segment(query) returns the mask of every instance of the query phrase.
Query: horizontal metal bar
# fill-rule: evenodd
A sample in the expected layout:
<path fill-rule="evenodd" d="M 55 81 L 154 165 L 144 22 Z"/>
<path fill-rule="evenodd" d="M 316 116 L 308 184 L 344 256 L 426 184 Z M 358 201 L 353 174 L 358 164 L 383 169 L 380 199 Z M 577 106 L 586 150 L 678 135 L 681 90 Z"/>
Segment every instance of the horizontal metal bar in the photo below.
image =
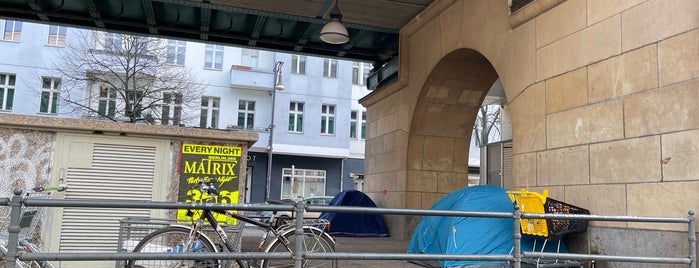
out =
<path fill-rule="evenodd" d="M 294 204 L 230 204 L 208 203 L 163 202 L 153 201 L 133 201 L 111 200 L 89 200 L 35 199 L 26 199 L 23 203 L 27 206 L 68 207 L 126 208 L 161 209 L 200 209 L 223 210 L 266 211 L 294 211 Z M 411 215 L 436 216 L 479 217 L 504 218 L 512 218 L 514 214 L 507 212 L 492 212 L 412 209 L 366 207 L 330 206 L 306 205 L 306 211 L 311 212 L 361 213 L 376 214 Z M 688 223 L 690 219 L 682 217 L 654 217 L 587 215 L 583 214 L 552 214 L 522 213 L 522 219 L 545 219 L 580 220 L 644 222 L 679 223 Z M 9 198 L 0 199 L 0 204 L 9 203 Z"/>
<path fill-rule="evenodd" d="M 522 213 L 522 219 L 551 219 L 574 220 L 603 221 L 613 221 L 636 222 L 647 222 L 670 223 L 689 223 L 689 219 L 685 217 L 650 217 L 642 216 L 612 216 L 598 215 L 576 214 L 550 214 L 528 213 Z"/>
<path fill-rule="evenodd" d="M 10 198 L 0 198 L 0 206 L 9 206 L 10 204 Z"/>
<path fill-rule="evenodd" d="M 288 252 L 273 252 L 269 253 L 261 252 L 218 252 L 216 253 L 213 252 L 209 253 L 23 253 L 19 254 L 18 259 L 25 261 L 86 261 L 109 260 L 195 260 L 218 259 L 224 259 L 228 260 L 233 259 L 292 259 L 292 254 Z"/>
<path fill-rule="evenodd" d="M 349 260 L 467 260 L 474 261 L 478 260 L 487 261 L 513 261 L 514 257 L 511 255 L 502 254 L 482 255 L 472 255 L 466 254 L 462 255 L 452 254 L 432 254 L 398 253 L 362 253 L 340 252 L 309 252 L 303 255 L 309 259 L 326 259 Z"/>
<path fill-rule="evenodd" d="M 686 257 L 653 257 L 631 256 L 612 256 L 604 255 L 582 254 L 558 253 L 532 252 L 523 252 L 523 256 L 526 258 L 537 258 L 554 259 L 577 260 L 590 260 L 601 261 L 624 262 L 653 263 L 682 264 L 689 264 L 691 260 Z"/>
<path fill-rule="evenodd" d="M 473 217 L 482 217 L 505 218 L 512 218 L 513 214 L 509 212 L 493 212 L 471 211 L 445 210 L 435 210 L 413 209 L 384 208 L 368 207 L 335 206 L 326 206 L 310 205 L 305 207 L 307 212 L 328 212 L 351 213 L 384 214 L 409 215 L 440 216 L 450 216 Z"/>
<path fill-rule="evenodd" d="M 81 207 L 104 208 L 130 208 L 153 209 L 199 209 L 222 210 L 268 211 L 292 211 L 294 208 L 293 204 L 233 204 L 211 203 L 199 203 L 195 202 L 191 203 L 177 202 L 140 201 L 104 200 L 74 200 L 52 199 L 26 199 L 23 204 L 27 206 L 60 207 Z"/>
<path fill-rule="evenodd" d="M 217 253 L 24 253 L 19 255 L 19 259 L 25 261 L 50 261 L 129 260 L 193 260 L 216 259 L 226 260 L 241 259 L 291 259 L 293 254 L 286 252 L 275 252 L 271 253 L 253 252 L 232 253 L 228 252 L 219 252 Z M 327 253 L 319 252 L 308 252 L 304 256 L 309 259 L 365 260 L 455 260 L 474 261 L 478 260 L 485 261 L 514 261 L 514 257 L 510 255 L 499 254 L 487 255 L 427 254 L 395 253 L 362 253 L 340 252 Z M 588 260 L 622 262 L 655 263 L 682 264 L 688 264 L 692 261 L 688 258 L 627 256 L 614 256 L 586 254 L 523 252 L 523 257 L 530 258 L 577 260 Z"/>

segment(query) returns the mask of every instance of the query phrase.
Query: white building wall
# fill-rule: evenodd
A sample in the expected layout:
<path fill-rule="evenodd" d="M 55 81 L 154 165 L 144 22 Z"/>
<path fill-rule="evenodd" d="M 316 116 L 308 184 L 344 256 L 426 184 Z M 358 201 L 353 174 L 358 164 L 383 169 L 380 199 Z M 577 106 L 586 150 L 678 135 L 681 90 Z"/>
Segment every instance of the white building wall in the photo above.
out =
<path fill-rule="evenodd" d="M 352 61 L 338 60 L 337 78 L 323 78 L 323 58 L 306 56 L 306 75 L 291 74 L 291 54 L 263 51 L 259 51 L 259 73 L 270 73 L 276 61 L 285 62 L 281 72 L 285 90 L 278 93 L 276 97 L 275 120 L 276 126 L 274 143 L 275 153 L 295 155 L 310 155 L 334 158 L 364 158 L 364 140 L 349 140 L 351 110 L 360 111 L 359 118 L 361 127 L 361 115 L 365 110 L 357 101 L 369 92 L 364 85 L 352 85 Z M 47 46 L 49 25 L 23 22 L 21 41 L 0 41 L 0 73 L 16 74 L 17 80 L 12 113 L 38 115 L 40 99 L 41 76 L 61 77 L 53 66 L 61 65 L 57 61 L 57 52 L 67 48 Z M 197 42 L 187 42 L 184 68 L 189 69 L 205 86 L 203 96 L 220 97 L 221 103 L 218 126 L 223 129 L 237 124 L 238 100 L 252 100 L 256 102 L 255 117 L 255 128 L 265 129 L 271 122 L 272 101 L 269 92 L 262 87 L 239 87 L 231 84 L 231 66 L 242 64 L 242 48 L 232 47 L 224 47 L 222 70 L 204 69 L 205 51 L 206 44 Z M 302 134 L 288 132 L 289 101 L 304 102 L 304 130 Z M 323 104 L 335 105 L 335 133 L 331 135 L 320 135 L 320 109 Z M 268 136 L 266 132 L 260 132 L 259 140 L 250 151 L 264 152 L 267 146 Z M 68 28 L 66 38 L 68 44 L 89 31 L 75 28 Z M 79 117 L 80 115 L 73 114 L 59 106 L 59 116 L 68 117 Z M 187 127 L 199 127 L 198 118 L 184 123 Z M 250 80 L 242 80 L 240 84 L 251 84 Z M 189 112 L 198 114 L 198 110 Z M 4 20 L 0 20 L 0 24 L 4 24 Z"/>
<path fill-rule="evenodd" d="M 0 41 L 0 73 L 15 74 L 16 78 L 14 102 L 12 113 L 31 115 L 46 115 L 39 113 L 39 108 L 42 76 L 51 77 L 60 77 L 57 71 L 53 69 L 54 61 L 57 57 L 57 52 L 65 48 L 51 46 L 47 46 L 49 27 L 50 26 L 24 22 L 22 28 L 22 33 L 19 41 Z M 77 30 L 73 29 L 68 29 L 66 33 L 68 40 L 77 37 Z M 5 25 L 5 20 L 0 20 L 0 28 Z M 63 116 L 70 116 L 68 113 Z"/>

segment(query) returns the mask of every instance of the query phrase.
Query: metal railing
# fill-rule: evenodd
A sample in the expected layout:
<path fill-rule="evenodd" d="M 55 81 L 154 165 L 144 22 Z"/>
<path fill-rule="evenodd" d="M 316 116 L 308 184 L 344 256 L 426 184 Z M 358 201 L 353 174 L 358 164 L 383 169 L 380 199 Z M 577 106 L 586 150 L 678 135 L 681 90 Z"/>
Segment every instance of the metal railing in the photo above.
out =
<path fill-rule="evenodd" d="M 21 191 L 15 191 L 15 196 L 10 199 L 0 197 L 0 206 L 11 206 L 11 218 L 9 230 L 8 254 L 5 258 L 6 268 L 15 268 L 16 259 L 27 261 L 85 261 L 161 259 L 174 260 L 187 259 L 191 260 L 208 259 L 230 260 L 235 259 L 296 259 L 296 267 L 301 267 L 302 259 L 372 260 L 404 260 L 409 261 L 432 260 L 495 261 L 506 261 L 511 263 L 514 268 L 520 268 L 524 258 L 536 258 L 553 260 L 596 261 L 679 264 L 685 264 L 691 268 L 697 268 L 696 249 L 696 219 L 693 211 L 689 211 L 688 217 L 656 217 L 544 214 L 521 213 L 516 206 L 514 212 L 490 212 L 412 209 L 325 206 L 304 205 L 301 201 L 296 205 L 220 204 L 142 201 L 87 200 L 33 199 L 22 200 Z M 118 208 L 157 209 L 203 208 L 208 209 L 220 209 L 250 211 L 296 211 L 296 235 L 303 235 L 302 225 L 304 211 L 314 212 L 357 213 L 374 214 L 468 217 L 513 218 L 513 249 L 511 254 L 476 255 L 470 254 L 369 253 L 341 252 L 324 253 L 314 252 L 304 252 L 298 242 L 295 254 L 283 253 L 244 252 L 206 253 L 42 253 L 29 253 L 17 254 L 17 249 L 20 215 L 20 210 L 22 205 L 27 206 L 60 207 Z M 540 252 L 521 252 L 520 219 L 545 219 L 667 223 L 688 224 L 688 257 L 612 256 L 608 255 Z"/>

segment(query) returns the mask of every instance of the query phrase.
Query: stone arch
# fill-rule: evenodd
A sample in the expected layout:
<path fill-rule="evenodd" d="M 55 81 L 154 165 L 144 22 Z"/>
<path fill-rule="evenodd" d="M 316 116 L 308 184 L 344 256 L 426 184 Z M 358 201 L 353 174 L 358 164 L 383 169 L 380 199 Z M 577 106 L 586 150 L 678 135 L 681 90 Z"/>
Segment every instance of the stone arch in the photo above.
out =
<path fill-rule="evenodd" d="M 419 20 L 415 20 L 401 30 L 400 65 L 396 82 L 376 91 L 361 101 L 367 108 L 367 140 L 365 154 L 365 192 L 382 207 L 428 208 L 447 193 L 467 185 L 468 177 L 468 149 L 477 110 L 490 87 L 500 77 L 509 102 L 535 81 L 535 69 L 531 68 L 535 61 L 533 30 L 535 25 L 529 22 L 513 31 L 508 20 L 507 1 L 474 0 L 470 1 L 439 1 L 424 12 Z M 420 217 L 416 216 L 388 215 L 384 216 L 394 237 L 408 238 Z"/>
<path fill-rule="evenodd" d="M 415 208 L 428 208 L 441 196 L 468 185 L 468 160 L 470 140 L 477 111 L 488 91 L 498 77 L 493 65 L 481 54 L 473 49 L 456 49 L 442 58 L 435 66 L 426 79 L 416 103 L 412 118 L 408 144 L 406 181 L 408 185 L 407 191 L 420 194 L 420 200 L 410 203 Z"/>

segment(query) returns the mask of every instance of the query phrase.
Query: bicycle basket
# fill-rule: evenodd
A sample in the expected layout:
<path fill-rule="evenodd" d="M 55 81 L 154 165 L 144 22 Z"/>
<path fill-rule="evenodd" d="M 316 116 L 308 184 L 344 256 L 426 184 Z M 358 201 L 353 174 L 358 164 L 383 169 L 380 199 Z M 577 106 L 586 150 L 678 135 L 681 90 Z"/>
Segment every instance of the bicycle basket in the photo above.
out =
<path fill-rule="evenodd" d="M 39 211 L 37 210 L 34 210 L 30 211 L 24 211 L 21 216 L 20 224 L 20 228 L 26 228 L 30 227 L 36 216 Z"/>
<path fill-rule="evenodd" d="M 44 207 L 32 207 L 22 206 L 21 210 L 20 229 L 19 237 L 27 237 L 31 236 L 42 217 L 41 217 Z M 48 199 L 50 196 L 50 192 L 28 192 L 25 196 L 26 199 Z"/>

